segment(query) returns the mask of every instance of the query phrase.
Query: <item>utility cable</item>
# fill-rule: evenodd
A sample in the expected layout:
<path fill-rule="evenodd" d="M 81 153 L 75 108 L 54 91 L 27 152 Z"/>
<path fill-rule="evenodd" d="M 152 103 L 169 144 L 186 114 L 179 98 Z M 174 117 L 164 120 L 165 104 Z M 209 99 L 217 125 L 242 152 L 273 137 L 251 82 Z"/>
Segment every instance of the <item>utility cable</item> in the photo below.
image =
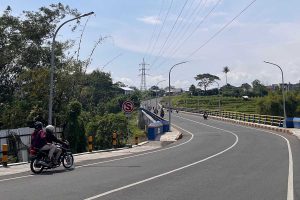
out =
<path fill-rule="evenodd" d="M 171 2 L 166 14 L 164 18 L 163 23 L 157 36 L 154 44 L 152 48 L 152 49 L 149 54 L 152 55 L 153 52 L 156 47 L 157 43 L 162 31 L 165 26 L 166 19 L 168 18 L 169 14 L 170 11 L 173 4 L 173 0 L 171 0 Z"/>
<path fill-rule="evenodd" d="M 186 42 L 189 38 L 190 39 L 193 35 L 200 27 L 205 21 L 214 11 L 220 3 L 223 0 L 218 0 L 218 2 L 216 2 L 216 3 L 212 8 L 204 17 L 195 28 L 184 40 L 180 43 L 179 44 L 171 54 L 173 58 L 175 55 L 181 48 Z M 165 58 L 165 61 L 161 62 L 159 66 L 160 66 L 166 62 L 167 61 Z"/>
<path fill-rule="evenodd" d="M 192 52 L 189 56 L 186 57 L 186 59 L 189 59 L 196 53 L 205 46 L 216 37 L 222 32 L 231 24 L 241 15 L 250 7 L 251 7 L 251 5 L 255 3 L 258 0 L 254 0 L 250 3 L 242 10 L 231 20 L 227 23 L 218 31 L 198 48 Z"/>
<path fill-rule="evenodd" d="M 189 23 L 184 24 L 181 30 L 181 32 L 180 30 L 176 36 L 175 35 L 173 41 L 179 41 L 180 38 L 184 38 L 186 34 L 189 30 L 195 19 L 202 10 L 206 4 L 207 0 L 203 3 L 203 0 L 201 0 L 198 4 L 193 10 L 188 18 L 192 18 L 193 19 L 189 21 Z M 164 53 L 170 49 L 171 46 L 172 48 L 172 44 L 170 44 L 164 51 Z M 173 43 L 175 46 L 176 47 L 176 43 Z M 194 4 L 194 1 L 193 2 Z M 195 14 L 197 15 L 194 15 Z"/>
<path fill-rule="evenodd" d="M 158 23 L 156 23 L 150 39 L 144 55 L 143 57 L 145 57 L 147 54 L 149 50 L 152 45 L 153 40 L 158 26 Z M 160 8 L 158 16 L 157 15 L 156 20 L 157 22 L 160 18 L 163 8 L 164 3 L 165 1 L 163 0 Z"/>
<path fill-rule="evenodd" d="M 182 8 L 181 9 L 181 10 L 175 21 L 175 22 L 172 27 L 170 31 L 167 36 L 167 37 L 160 50 L 158 54 L 155 58 L 151 65 L 155 65 L 154 64 L 157 60 L 159 56 L 160 56 L 162 51 L 164 47 L 168 41 L 178 21 L 178 20 L 180 17 L 186 5 L 189 0 L 186 0 Z"/>

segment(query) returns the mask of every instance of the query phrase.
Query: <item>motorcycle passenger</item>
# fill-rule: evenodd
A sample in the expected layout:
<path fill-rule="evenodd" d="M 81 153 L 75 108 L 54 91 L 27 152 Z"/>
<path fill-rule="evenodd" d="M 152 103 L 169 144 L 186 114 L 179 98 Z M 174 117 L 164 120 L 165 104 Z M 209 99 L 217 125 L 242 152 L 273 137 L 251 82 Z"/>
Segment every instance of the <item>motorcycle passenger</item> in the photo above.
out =
<path fill-rule="evenodd" d="M 58 143 L 64 145 L 65 143 L 57 138 L 54 134 L 53 135 L 55 129 L 54 126 L 50 125 L 49 124 L 46 128 L 46 140 L 47 142 L 52 144 L 54 143 Z M 58 160 L 62 152 L 62 150 L 56 146 L 55 152 L 53 153 L 56 153 L 56 156 L 54 160 L 53 159 L 54 164 L 57 164 L 58 162 Z"/>
<path fill-rule="evenodd" d="M 43 130 L 43 124 L 40 122 L 38 121 L 34 123 L 34 125 L 35 129 L 31 136 L 31 148 L 36 148 L 42 150 L 49 150 L 48 156 L 49 160 L 47 162 L 51 161 L 51 159 L 55 150 L 56 150 L 56 146 L 54 144 L 50 143 L 47 142 L 46 138 L 46 134 Z"/>

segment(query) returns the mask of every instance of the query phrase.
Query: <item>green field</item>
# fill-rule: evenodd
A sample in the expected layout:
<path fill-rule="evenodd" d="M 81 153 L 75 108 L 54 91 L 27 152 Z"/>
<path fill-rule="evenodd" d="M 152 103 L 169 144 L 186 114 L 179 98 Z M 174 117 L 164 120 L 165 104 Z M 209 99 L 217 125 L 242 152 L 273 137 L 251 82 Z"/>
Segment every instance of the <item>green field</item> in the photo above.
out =
<path fill-rule="evenodd" d="M 218 104 L 219 100 L 218 96 L 193 96 L 181 95 L 179 96 L 172 96 L 171 98 L 173 107 L 190 108 L 217 110 L 218 108 Z M 239 98 L 235 97 L 220 97 L 221 103 L 221 110 L 226 111 L 231 111 L 238 112 L 255 114 L 256 113 L 256 103 L 258 99 L 261 99 L 259 97 L 255 98 L 251 98 L 248 100 L 243 100 L 240 96 Z M 168 97 L 164 97 L 161 102 L 163 105 L 167 105 L 166 102 L 168 102 Z"/>

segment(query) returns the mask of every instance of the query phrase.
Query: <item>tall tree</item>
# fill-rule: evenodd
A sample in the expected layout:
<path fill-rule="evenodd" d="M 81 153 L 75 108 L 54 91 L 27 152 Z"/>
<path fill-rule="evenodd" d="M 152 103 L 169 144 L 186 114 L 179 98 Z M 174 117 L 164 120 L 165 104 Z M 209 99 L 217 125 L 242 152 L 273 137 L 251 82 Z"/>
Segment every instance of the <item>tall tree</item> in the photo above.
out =
<path fill-rule="evenodd" d="M 227 79 L 227 74 L 230 70 L 228 66 L 225 66 L 223 69 L 224 74 L 225 72 L 226 80 L 226 86 L 228 84 Z"/>
<path fill-rule="evenodd" d="M 190 91 L 191 95 L 195 96 L 197 92 L 196 89 L 195 85 L 193 83 L 189 88 L 189 93 Z"/>
<path fill-rule="evenodd" d="M 219 80 L 221 79 L 218 76 L 212 75 L 208 73 L 204 73 L 206 74 L 198 74 L 195 78 L 198 82 L 199 80 L 198 85 L 199 87 L 203 87 L 206 94 L 207 87 L 213 83 L 214 81 Z"/>
<path fill-rule="evenodd" d="M 256 79 L 257 80 L 255 80 L 252 82 L 253 92 L 255 96 L 264 96 L 268 95 L 268 91 L 266 87 L 266 86 L 263 85 L 260 81 Z"/>

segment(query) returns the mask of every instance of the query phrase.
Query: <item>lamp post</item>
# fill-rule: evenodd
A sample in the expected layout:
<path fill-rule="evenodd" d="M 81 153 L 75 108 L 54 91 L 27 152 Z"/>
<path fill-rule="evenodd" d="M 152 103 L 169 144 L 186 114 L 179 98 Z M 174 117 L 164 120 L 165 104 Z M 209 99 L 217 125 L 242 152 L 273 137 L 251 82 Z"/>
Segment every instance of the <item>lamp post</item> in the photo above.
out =
<path fill-rule="evenodd" d="M 177 63 L 170 68 L 169 73 L 169 95 L 168 93 L 169 97 L 169 104 L 168 102 L 169 106 L 168 104 L 169 108 L 169 130 L 171 130 L 171 102 L 170 89 L 171 85 L 170 84 L 170 77 L 172 69 L 176 66 L 182 64 L 189 62 L 187 61 L 183 61 L 185 62 L 181 62 Z"/>
<path fill-rule="evenodd" d="M 167 80 L 162 80 L 156 83 L 156 87 L 158 87 L 158 84 Z M 157 89 L 156 91 L 156 110 L 157 108 L 157 103 L 158 105 L 157 99 L 157 95 L 158 97 L 157 93 Z"/>
<path fill-rule="evenodd" d="M 217 83 L 218 87 L 218 99 L 219 103 L 218 101 L 219 111 L 219 117 L 221 113 L 220 97 L 220 90 L 219 83 L 216 81 L 213 82 Z"/>
<path fill-rule="evenodd" d="M 287 117 L 286 112 L 285 103 L 285 99 L 284 84 L 284 79 L 283 72 L 282 68 L 278 65 L 277 64 L 265 61 L 264 61 L 265 63 L 270 64 L 276 66 L 280 69 L 282 78 L 282 89 L 283 103 L 284 119 L 284 121 L 283 126 L 286 127 L 286 125 L 285 121 Z"/>
<path fill-rule="evenodd" d="M 57 34 L 61 27 L 69 22 L 74 21 L 74 20 L 94 14 L 94 12 L 91 12 L 84 14 L 66 21 L 61 24 L 57 29 L 54 34 L 52 42 L 51 57 L 51 63 L 50 80 L 50 86 L 49 103 L 48 124 L 52 124 L 52 118 L 53 100 L 53 94 L 54 80 L 55 62 L 55 57 L 54 53 L 55 47 L 55 39 Z"/>

